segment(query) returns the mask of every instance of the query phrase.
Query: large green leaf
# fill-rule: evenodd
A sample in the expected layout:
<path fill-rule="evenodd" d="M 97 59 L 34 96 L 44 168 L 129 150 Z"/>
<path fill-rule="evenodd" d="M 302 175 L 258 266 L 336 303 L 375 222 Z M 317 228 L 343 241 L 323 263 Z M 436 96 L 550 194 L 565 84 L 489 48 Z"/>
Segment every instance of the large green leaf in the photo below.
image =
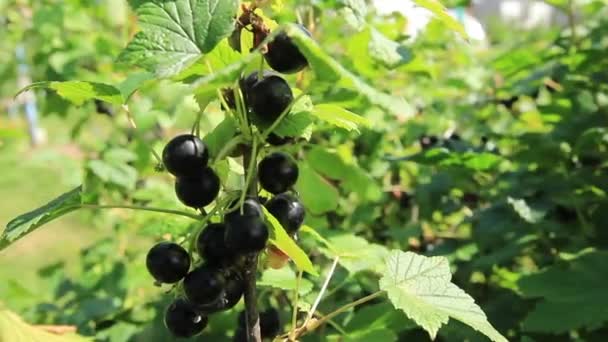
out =
<path fill-rule="evenodd" d="M 110 85 L 99 83 L 80 81 L 68 81 L 64 82 L 37 82 L 29 85 L 18 92 L 16 96 L 24 92 L 37 88 L 46 88 L 54 90 L 62 97 L 77 105 L 81 105 L 86 101 L 96 99 L 118 105 L 122 104 L 124 100 L 123 96 L 118 88 Z"/>
<path fill-rule="evenodd" d="M 299 163 L 299 175 L 296 187 L 297 190 L 305 207 L 313 214 L 320 214 L 332 211 L 336 208 L 338 204 L 339 194 L 338 190 L 326 180 L 313 170 L 308 163 L 302 162 L 304 163 Z"/>
<path fill-rule="evenodd" d="M 386 264 L 386 271 L 380 282 L 380 288 L 387 292 L 389 298 L 395 307 L 404 311 L 409 318 L 413 320 L 422 327 L 430 334 L 431 338 L 435 338 L 440 327 L 448 322 L 450 317 L 460 321 L 483 333 L 493 341 L 508 341 L 487 320 L 486 315 L 470 296 L 451 282 L 451 274 L 447 258 L 443 257 L 427 257 L 397 250 L 391 252 Z"/>
<path fill-rule="evenodd" d="M 354 131 L 359 132 L 359 126 L 371 127 L 371 121 L 347 110 L 340 106 L 332 104 L 322 104 L 314 106 L 312 113 L 313 115 L 322 120 L 334 125 L 345 129 L 349 131 Z"/>
<path fill-rule="evenodd" d="M 312 263 L 306 254 L 287 233 L 277 219 L 264 207 L 262 207 L 263 209 L 266 221 L 269 223 L 270 233 L 269 241 L 292 259 L 297 267 L 302 270 L 314 275 L 318 275 Z"/>
<path fill-rule="evenodd" d="M 571 260 L 547 268 L 537 273 L 522 277 L 518 282 L 519 288 L 526 298 L 543 298 L 524 320 L 523 325 L 526 331 L 554 334 L 566 333 L 571 330 L 584 328 L 590 330 L 598 329 L 608 321 L 608 296 L 606 296 L 606 284 L 608 280 L 608 251 L 587 251 L 576 256 Z M 555 317 L 564 317 L 556 321 Z"/>
<path fill-rule="evenodd" d="M 463 38 L 468 39 L 468 36 L 462 24 L 448 13 L 444 5 L 440 1 L 436 0 L 413 0 L 416 4 L 429 10 L 443 23 L 451 30 L 456 32 L 460 34 Z"/>
<path fill-rule="evenodd" d="M 385 66 L 392 69 L 400 66 L 409 62 L 413 59 L 413 54 L 409 48 L 390 39 L 377 30 L 372 28 L 371 31 L 371 38 L 369 44 L 369 52 L 371 57 Z"/>
<path fill-rule="evenodd" d="M 80 186 L 66 193 L 65 193 L 43 206 L 32 211 L 19 216 L 8 223 L 0 238 L 0 250 L 1 250 L 28 234 L 32 232 L 39 227 L 53 220 L 79 208 L 81 203 L 82 187 Z"/>
<path fill-rule="evenodd" d="M 91 340 L 75 334 L 54 334 L 40 329 L 30 325 L 25 322 L 18 316 L 11 311 L 5 310 L 0 307 L 0 341 L 11 342 L 80 342 L 91 341 Z"/>
<path fill-rule="evenodd" d="M 379 273 L 383 273 L 384 265 L 384 261 L 388 255 L 389 251 L 383 246 L 376 244 L 370 243 L 363 238 L 349 234 L 340 234 L 328 238 L 331 248 L 320 248 L 320 251 L 329 258 L 340 257 L 339 261 L 340 265 L 346 269 L 352 274 L 365 271 L 369 271 Z M 365 254 L 360 252 L 365 250 Z"/>
<path fill-rule="evenodd" d="M 384 109 L 395 115 L 407 118 L 411 118 L 415 113 L 413 107 L 402 98 L 386 94 L 377 90 L 346 69 L 337 61 L 324 51 L 325 50 L 299 28 L 294 25 L 290 25 L 285 28 L 286 32 L 293 40 L 307 60 L 318 81 L 322 81 L 332 83 L 335 87 L 339 87 L 354 90 L 359 94 L 367 99 L 367 101 Z"/>
<path fill-rule="evenodd" d="M 235 0 L 169 0 L 163 1 L 157 0 L 144 3 L 137 8 L 137 13 L 142 31 L 137 34 L 117 59 L 127 64 L 140 66 L 162 77 L 167 77 L 175 75 L 191 65 L 203 55 L 211 51 L 220 41 L 228 36 L 234 30 L 234 23 L 239 1 Z"/>
<path fill-rule="evenodd" d="M 293 292 L 297 286 L 297 277 L 294 271 L 288 267 L 284 267 L 278 270 L 270 268 L 264 271 L 260 280 L 256 284 L 257 286 L 264 287 L 271 287 Z M 302 295 L 309 293 L 312 289 L 314 284 L 308 280 L 303 278 L 300 281 L 298 292 Z"/>

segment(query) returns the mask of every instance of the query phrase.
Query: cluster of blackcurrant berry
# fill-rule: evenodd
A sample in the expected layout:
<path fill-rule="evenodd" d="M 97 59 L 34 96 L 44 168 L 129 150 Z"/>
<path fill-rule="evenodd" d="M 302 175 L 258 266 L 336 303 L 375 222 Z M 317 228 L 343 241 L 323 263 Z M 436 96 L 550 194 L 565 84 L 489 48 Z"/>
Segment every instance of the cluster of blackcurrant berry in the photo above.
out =
<path fill-rule="evenodd" d="M 288 153 L 274 152 L 265 156 L 259 163 L 257 169 L 257 181 L 265 191 L 274 196 L 267 201 L 255 194 L 240 195 L 235 200 L 227 193 L 227 204 L 219 208 L 218 212 L 223 218 L 222 222 L 208 223 L 196 237 L 196 251 L 201 260 L 195 262 L 189 253 L 177 243 L 162 242 L 154 246 L 148 253 L 146 262 L 147 268 L 158 284 L 176 284 L 180 294 L 169 306 L 165 313 L 165 325 L 175 337 L 191 337 L 201 332 L 206 326 L 210 314 L 233 308 L 243 296 L 245 289 L 244 279 L 246 258 L 266 250 L 267 266 L 275 268 L 283 267 L 290 259 L 279 248 L 268 244 L 269 232 L 262 205 L 270 212 L 294 239 L 305 218 L 305 209 L 292 190 L 298 178 L 298 165 Z M 178 199 L 185 205 L 202 211 L 218 197 L 221 185 L 219 177 L 209 165 L 209 149 L 200 138 L 191 133 L 174 137 L 164 148 L 162 158 L 165 169 L 175 176 L 175 191 Z M 261 73 L 255 72 L 240 80 L 239 86 L 250 123 L 266 127 L 288 111 L 294 99 L 292 91 L 287 81 L 277 74 L 266 71 Z M 264 57 L 275 71 L 286 73 L 298 72 L 308 64 L 286 34 L 281 33 L 269 45 Z M 273 309 L 260 315 L 262 335 L 266 337 L 276 336 L 280 327 L 278 312 Z M 293 140 L 271 133 L 266 138 L 266 142 L 272 145 L 282 145 Z M 234 93 L 230 88 L 222 92 L 226 105 L 232 109 L 236 107 Z M 244 342 L 247 338 L 242 323 L 235 336 L 235 340 Z"/>

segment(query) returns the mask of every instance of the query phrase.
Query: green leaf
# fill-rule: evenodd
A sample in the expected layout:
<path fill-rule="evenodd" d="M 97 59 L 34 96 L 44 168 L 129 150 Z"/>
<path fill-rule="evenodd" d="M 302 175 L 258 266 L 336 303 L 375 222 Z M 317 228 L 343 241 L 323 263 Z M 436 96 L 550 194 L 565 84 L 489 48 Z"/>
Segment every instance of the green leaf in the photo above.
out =
<path fill-rule="evenodd" d="M 124 100 L 120 90 L 113 86 L 105 84 L 81 81 L 68 81 L 64 82 L 39 82 L 31 84 L 19 91 L 16 95 L 17 96 L 24 92 L 37 88 L 46 88 L 54 90 L 62 97 L 76 105 L 80 105 L 89 100 L 96 99 L 118 105 L 122 104 Z"/>
<path fill-rule="evenodd" d="M 546 211 L 541 210 L 533 208 L 528 205 L 524 199 L 517 199 L 508 197 L 507 201 L 513 208 L 519 216 L 527 222 L 533 224 L 541 222 L 545 215 L 546 215 Z"/>
<path fill-rule="evenodd" d="M 294 291 L 297 286 L 297 276 L 294 271 L 288 267 L 284 267 L 277 270 L 270 268 L 264 271 L 260 280 L 256 284 L 262 287 L 271 287 L 288 291 Z M 298 291 L 301 295 L 305 295 L 311 291 L 314 285 L 308 280 L 304 278 L 300 280 L 299 291 Z"/>
<path fill-rule="evenodd" d="M 141 72 L 137 73 L 133 73 L 128 76 L 124 81 L 117 86 L 121 93 L 124 99 L 128 99 L 145 83 L 153 79 L 154 75 L 148 72 Z"/>
<path fill-rule="evenodd" d="M 444 257 L 427 257 L 418 255 L 414 253 L 395 250 L 391 252 L 386 263 L 386 272 L 380 280 L 380 288 L 387 292 L 389 298 L 395 307 L 404 311 L 409 318 L 413 320 L 428 332 L 431 338 L 435 338 L 440 327 L 448 322 L 450 317 L 465 323 L 488 337 L 493 341 L 508 341 L 487 320 L 486 315 L 470 296 L 451 282 L 451 275 L 448 260 Z"/>
<path fill-rule="evenodd" d="M 413 0 L 416 4 L 427 9 L 433 13 L 437 18 L 451 30 L 456 32 L 461 35 L 464 39 L 468 39 L 468 36 L 462 24 L 448 13 L 444 5 L 443 5 L 437 0 Z"/>
<path fill-rule="evenodd" d="M 8 223 L 0 238 L 0 251 L 11 244 L 45 224 L 79 208 L 81 203 L 82 187 L 80 186 L 66 193 L 65 193 L 43 206 L 37 209 L 19 216 Z"/>
<path fill-rule="evenodd" d="M 388 255 L 389 251 L 383 246 L 370 243 L 363 238 L 349 234 L 341 234 L 328 238 L 333 249 L 320 248 L 321 252 L 330 258 L 340 257 L 339 264 L 353 274 L 364 271 L 370 271 L 378 273 L 382 273 L 384 268 L 384 261 Z M 360 252 L 365 250 L 365 254 Z"/>
<path fill-rule="evenodd" d="M 434 148 L 408 157 L 393 159 L 394 160 L 406 160 L 428 165 L 449 166 L 459 166 L 478 171 L 486 171 L 498 166 L 503 159 L 499 156 L 495 154 L 485 152 L 481 153 L 471 152 L 461 152 L 451 151 L 445 148 Z"/>
<path fill-rule="evenodd" d="M 142 67 L 162 77 L 169 77 L 177 74 L 194 63 L 203 55 L 210 52 L 223 39 L 230 35 L 234 28 L 234 19 L 236 15 L 239 1 L 235 0 L 176 0 L 160 1 L 156 0 L 142 4 L 136 9 L 142 31 L 137 34 L 117 59 L 121 62 Z"/>
<path fill-rule="evenodd" d="M 354 90 L 359 94 L 367 99 L 367 101 L 384 109 L 395 115 L 407 118 L 411 118 L 415 113 L 415 109 L 402 98 L 388 95 L 377 90 L 346 69 L 337 61 L 325 52 L 326 51 L 295 25 L 290 25 L 286 27 L 286 33 L 291 37 L 302 53 L 306 57 L 311 68 L 318 80 L 334 84 L 334 86 Z"/>
<path fill-rule="evenodd" d="M 322 177 L 313 170 L 308 163 L 299 163 L 299 175 L 296 188 L 304 205 L 311 214 L 317 215 L 332 211 L 337 207 L 339 196 L 338 190 Z"/>
<path fill-rule="evenodd" d="M 293 105 L 290 113 L 286 115 L 273 131 L 277 135 L 283 137 L 287 136 L 292 137 L 300 137 L 309 140 L 312 135 L 312 129 L 313 119 L 311 113 L 313 106 L 310 96 L 304 95 L 299 98 L 297 102 Z M 262 125 L 263 128 L 266 125 Z"/>
<path fill-rule="evenodd" d="M 312 263 L 306 254 L 294 241 L 288 234 L 276 218 L 264 207 L 262 207 L 264 212 L 265 218 L 269 225 L 270 233 L 269 241 L 286 254 L 293 260 L 297 268 L 313 275 L 318 275 Z"/>
<path fill-rule="evenodd" d="M 349 131 L 354 131 L 359 132 L 359 126 L 371 127 L 371 121 L 347 110 L 340 106 L 331 104 L 322 104 L 320 105 L 316 105 L 312 111 L 312 114 L 322 120 L 331 124 L 345 129 Z"/>
<path fill-rule="evenodd" d="M 50 333 L 30 325 L 25 322 L 18 316 L 11 311 L 5 310 L 0 307 L 0 341 L 21 342 L 43 341 L 46 342 L 82 342 L 91 341 L 90 339 L 74 334 L 63 334 L 61 335 Z"/>
<path fill-rule="evenodd" d="M 208 148 L 211 157 L 215 158 L 221 150 L 230 140 L 234 138 L 236 132 L 238 127 L 236 122 L 231 116 L 226 116 L 225 119 L 208 134 L 203 139 L 205 143 Z"/>
<path fill-rule="evenodd" d="M 375 29 L 371 29 L 371 38 L 369 44 L 369 49 L 371 57 L 388 68 L 393 69 L 410 62 L 413 58 L 412 52 L 405 46 L 397 43 L 391 40 Z"/>
<path fill-rule="evenodd" d="M 518 283 L 519 288 L 525 298 L 543 298 L 524 320 L 523 324 L 525 331 L 554 334 L 568 333 L 568 331 L 582 329 L 593 330 L 605 325 L 608 320 L 608 297 L 605 293 L 606 285 L 608 281 L 608 251 L 585 251 L 574 258 L 547 268 L 537 273 L 521 277 Z M 556 321 L 555 317 L 565 317 Z"/>

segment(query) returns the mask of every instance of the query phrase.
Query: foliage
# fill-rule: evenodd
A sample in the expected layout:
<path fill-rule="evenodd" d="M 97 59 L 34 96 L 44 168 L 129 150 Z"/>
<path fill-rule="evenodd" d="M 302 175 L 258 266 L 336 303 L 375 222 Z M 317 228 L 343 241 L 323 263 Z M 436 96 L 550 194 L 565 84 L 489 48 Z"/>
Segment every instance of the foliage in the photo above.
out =
<path fill-rule="evenodd" d="M 292 332 L 291 309 L 300 310 L 300 322 L 314 306 L 324 329 L 313 318 L 300 331 L 304 341 L 337 340 L 424 341 L 431 337 L 447 341 L 505 340 L 550 341 L 568 340 L 603 341 L 608 328 L 602 284 L 608 280 L 605 263 L 608 238 L 605 228 L 607 206 L 606 69 L 606 5 L 597 0 L 575 5 L 581 20 L 568 27 L 524 33 L 511 29 L 489 49 L 481 51 L 462 39 L 462 29 L 437 1 L 418 1 L 438 16 L 415 43 L 400 35 L 404 18 L 379 18 L 361 1 L 271 1 L 258 13 L 287 31 L 310 63 L 310 69 L 288 78 L 298 100 L 273 132 L 297 139 L 285 147 L 264 147 L 264 153 L 281 150 L 297 153 L 300 174 L 296 189 L 309 214 L 296 242 L 290 238 L 273 216 L 266 212 L 272 242 L 295 261 L 283 270 L 258 269 L 259 308 L 279 307 L 285 332 Z M 159 171 L 154 155 L 172 135 L 189 129 L 196 119 L 226 193 L 242 188 L 247 166 L 237 157 L 226 157 L 224 147 L 240 143 L 232 138 L 242 130 L 237 119 L 223 113 L 218 89 L 234 86 L 239 76 L 260 69 L 260 51 L 251 48 L 251 32 L 241 32 L 241 54 L 234 51 L 226 39 L 232 32 L 233 18 L 243 10 L 236 1 L 128 1 L 106 2 L 0 1 L 0 25 L 9 21 L 7 33 L 0 38 L 9 48 L 0 53 L 8 63 L 0 67 L 2 96 L 12 97 L 19 90 L 12 51 L 19 43 L 25 47 L 33 81 L 24 91 L 35 92 L 43 115 L 59 114 L 70 129 L 69 139 L 81 146 L 82 186 L 8 223 L 0 241 L 4 253 L 11 250 L 10 244 L 69 212 L 88 210 L 82 226 L 96 226 L 106 237 L 86 244 L 69 275 L 64 261 L 48 266 L 41 260 L 37 276 L 47 292 L 36 296 L 10 278 L 10 308 L 34 324 L 73 324 L 81 335 L 100 341 L 168 341 L 161 319 L 167 302 L 145 271 L 144 257 L 151 240 L 172 240 L 187 247 L 200 228 L 201 215 L 180 205 L 174 196 L 170 177 Z M 230 341 L 241 305 L 212 319 L 208 328 L 198 340 Z M 31 330 L 8 311 L 0 311 L 0 337 L 7 333 L 6 323 Z M 107 103 L 114 115 L 99 118 L 95 100 Z M 300 21 L 311 30 L 313 40 L 288 23 Z M 353 308 L 348 304 L 371 295 L 373 299 Z M 0 120 L 0 139 L 11 142 L 20 138 L 7 138 Z M 128 208 L 160 208 L 162 212 L 132 211 Z M 340 312 L 326 322 L 321 320 L 336 309 Z M 333 275 L 325 292 L 323 277 Z M 567 11 L 566 2 L 550 1 Z M 4 143 L 0 150 L 11 151 Z"/>

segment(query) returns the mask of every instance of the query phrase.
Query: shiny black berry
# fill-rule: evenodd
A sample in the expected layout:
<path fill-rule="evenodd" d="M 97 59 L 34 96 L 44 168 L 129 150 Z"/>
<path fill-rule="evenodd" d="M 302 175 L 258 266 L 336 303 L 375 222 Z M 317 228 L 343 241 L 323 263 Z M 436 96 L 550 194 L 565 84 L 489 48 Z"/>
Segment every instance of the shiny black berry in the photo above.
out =
<path fill-rule="evenodd" d="M 244 291 L 244 283 L 238 272 L 229 272 L 224 279 L 225 282 L 224 287 L 219 297 L 215 301 L 205 304 L 197 305 L 197 309 L 203 313 L 210 314 L 231 309 L 239 302 L 243 295 Z"/>
<path fill-rule="evenodd" d="M 265 190 L 274 194 L 282 193 L 288 190 L 296 183 L 299 173 L 297 163 L 288 155 L 281 152 L 275 152 L 264 158 L 258 165 L 258 178 L 261 185 Z"/>
<path fill-rule="evenodd" d="M 225 216 L 225 222 L 228 223 L 233 217 L 244 216 L 253 216 L 261 218 L 263 217 L 263 212 L 262 207 L 258 199 L 253 197 L 246 197 L 244 201 L 242 206 L 239 206 L 239 199 L 234 200 L 229 206 L 229 210 Z"/>
<path fill-rule="evenodd" d="M 207 165 L 209 157 L 208 149 L 200 139 L 193 135 L 187 134 L 174 137 L 165 147 L 162 156 L 164 166 L 170 173 L 177 177 L 190 177 L 198 175 Z"/>
<path fill-rule="evenodd" d="M 294 139 L 291 137 L 281 137 L 273 133 L 271 133 L 267 136 L 266 140 L 270 145 L 275 146 L 280 146 L 293 142 Z"/>
<path fill-rule="evenodd" d="M 224 305 L 223 310 L 227 310 L 232 308 L 239 302 L 242 297 L 244 293 L 245 287 L 243 280 L 238 273 L 232 272 L 226 276 L 226 281 L 224 291 L 224 297 L 225 301 Z"/>
<path fill-rule="evenodd" d="M 261 120 L 267 123 L 272 123 L 286 110 L 294 99 L 292 91 L 288 83 L 281 76 L 274 74 L 265 75 L 262 79 L 255 82 L 247 92 L 246 98 L 247 104 L 253 113 Z"/>
<path fill-rule="evenodd" d="M 235 257 L 234 253 L 226 247 L 224 238 L 226 228 L 224 223 L 213 223 L 207 225 L 203 231 L 198 235 L 196 247 L 199 254 L 208 264 L 219 265 L 226 265 L 232 263 Z"/>
<path fill-rule="evenodd" d="M 223 289 L 224 291 L 225 280 L 219 269 L 205 265 L 202 265 L 186 275 L 183 282 L 183 288 L 188 300 L 197 305 L 203 305 L 215 302 L 221 296 Z"/>
<path fill-rule="evenodd" d="M 268 50 L 264 57 L 269 66 L 276 71 L 283 73 L 297 73 L 309 65 L 305 57 L 291 39 L 285 32 L 280 32 L 272 42 L 268 44 Z M 302 25 L 297 25 L 302 31 L 309 36 L 311 36 L 310 32 Z"/>
<path fill-rule="evenodd" d="M 212 202 L 218 195 L 220 188 L 220 182 L 219 178 L 212 169 L 207 167 L 199 171 L 199 175 L 194 177 L 177 178 L 175 185 L 175 191 L 178 198 L 182 203 L 190 207 L 197 208 L 201 208 L 206 206 Z"/>
<path fill-rule="evenodd" d="M 191 303 L 183 299 L 178 299 L 169 305 L 165 313 L 164 323 L 167 328 L 175 337 L 184 338 L 188 338 L 199 334 L 208 325 L 208 318 L 200 314 Z"/>
<path fill-rule="evenodd" d="M 232 211 L 225 215 L 224 219 L 226 226 L 225 242 L 226 246 L 238 254 L 245 254 L 254 252 L 258 252 L 265 248 L 269 233 L 267 228 L 263 219 L 263 214 L 261 206 L 257 200 L 253 198 L 247 198 L 242 207 L 237 207 Z"/>
<path fill-rule="evenodd" d="M 271 308 L 261 313 L 260 314 L 260 324 L 261 334 L 263 338 L 267 338 L 272 339 L 279 335 L 281 331 L 281 324 L 279 312 L 275 308 Z"/>
<path fill-rule="evenodd" d="M 281 224 L 287 232 L 294 233 L 298 231 L 304 221 L 305 215 L 305 207 L 300 203 L 296 197 L 289 194 L 279 194 L 266 203 L 265 206 L 268 210 Z"/>
<path fill-rule="evenodd" d="M 187 251 L 179 245 L 171 242 L 161 242 L 151 248 L 146 257 L 146 265 L 149 272 L 158 282 L 163 283 L 172 284 L 177 282 L 186 276 L 190 267 L 190 257 Z"/>

